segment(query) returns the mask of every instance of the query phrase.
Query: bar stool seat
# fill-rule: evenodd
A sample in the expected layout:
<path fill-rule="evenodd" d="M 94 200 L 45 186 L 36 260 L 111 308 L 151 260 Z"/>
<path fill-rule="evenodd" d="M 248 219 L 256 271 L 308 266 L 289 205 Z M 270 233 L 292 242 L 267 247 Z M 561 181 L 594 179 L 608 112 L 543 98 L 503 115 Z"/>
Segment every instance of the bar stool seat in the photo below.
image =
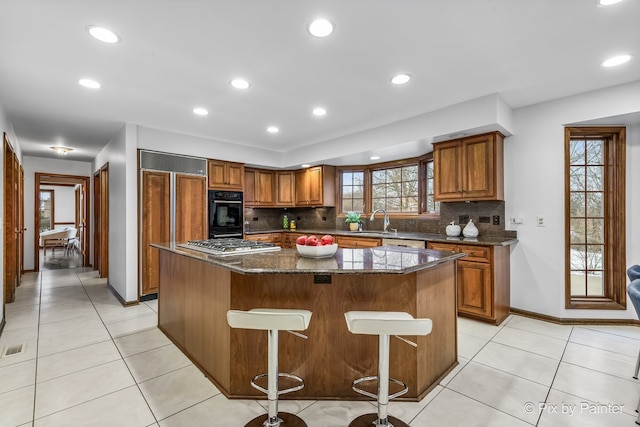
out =
<path fill-rule="evenodd" d="M 399 336 L 424 336 L 432 332 L 432 319 L 416 319 L 408 313 L 402 312 L 358 311 L 349 311 L 344 314 L 348 329 L 352 334 L 379 335 L 378 375 L 360 378 L 353 381 L 352 387 L 354 391 L 377 400 L 378 410 L 376 414 L 366 414 L 358 417 L 350 423 L 349 427 L 373 426 L 380 427 L 409 427 L 406 423 L 394 417 L 388 415 L 388 406 L 389 400 L 402 395 L 408 391 L 407 385 L 400 380 L 389 378 L 389 358 L 390 336 L 393 335 L 414 346 L 418 345 Z M 378 380 L 378 391 L 376 395 L 356 386 L 363 382 Z M 399 392 L 389 395 L 389 381 L 404 387 Z"/>
<path fill-rule="evenodd" d="M 268 402 L 268 414 L 259 416 L 247 423 L 245 427 L 279 427 L 282 423 L 289 427 L 306 427 L 306 423 L 296 415 L 278 411 L 278 396 L 284 394 L 304 389 L 304 380 L 297 375 L 278 372 L 278 334 L 280 330 L 285 330 L 295 335 L 307 339 L 305 335 L 293 331 L 303 331 L 308 328 L 312 314 L 309 310 L 289 309 L 255 308 L 248 311 L 232 310 L 227 311 L 227 320 L 230 327 L 242 329 L 263 330 L 268 331 L 268 373 L 256 375 L 250 382 L 253 387 L 267 394 Z M 285 377 L 293 380 L 299 384 L 284 390 L 278 390 L 278 377 Z M 267 388 L 259 386 L 257 380 L 267 377 Z"/>

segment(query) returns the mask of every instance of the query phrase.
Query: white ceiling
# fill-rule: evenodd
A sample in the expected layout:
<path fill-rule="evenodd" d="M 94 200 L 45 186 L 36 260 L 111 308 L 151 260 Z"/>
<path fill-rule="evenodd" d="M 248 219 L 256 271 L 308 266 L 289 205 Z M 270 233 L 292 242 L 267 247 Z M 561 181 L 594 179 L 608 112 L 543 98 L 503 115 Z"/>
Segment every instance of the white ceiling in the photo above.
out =
<path fill-rule="evenodd" d="M 68 159 L 91 160 L 124 124 L 128 123 L 252 147 L 283 152 L 357 133 L 489 94 L 497 94 L 513 108 L 638 80 L 640 73 L 640 0 L 626 0 L 610 7 L 598 7 L 595 0 L 305 0 L 135 0 L 1 0 L 0 11 L 0 99 L 25 155 L 56 156 L 48 147 L 59 144 L 76 148 Z M 331 19 L 337 30 L 326 39 L 312 38 L 305 26 L 319 15 Z M 88 25 L 104 25 L 120 35 L 121 42 L 110 46 L 91 38 L 85 30 Z M 599 66 L 609 56 L 624 52 L 636 54 L 630 63 L 612 70 Z M 392 86 L 388 80 L 398 72 L 409 72 L 414 78 L 405 86 Z M 76 84 L 81 77 L 92 77 L 104 85 L 99 91 L 89 90 Z M 253 84 L 246 92 L 233 89 L 228 82 L 239 75 Z M 324 105 L 329 112 L 323 119 L 311 116 L 314 105 Z M 207 117 L 194 116 L 191 109 L 200 105 L 210 110 Z M 277 125 L 281 131 L 276 136 L 265 132 L 268 125 Z M 389 148 L 407 146 L 411 141 L 389 141 Z M 436 135 L 424 135 L 427 142 Z"/>

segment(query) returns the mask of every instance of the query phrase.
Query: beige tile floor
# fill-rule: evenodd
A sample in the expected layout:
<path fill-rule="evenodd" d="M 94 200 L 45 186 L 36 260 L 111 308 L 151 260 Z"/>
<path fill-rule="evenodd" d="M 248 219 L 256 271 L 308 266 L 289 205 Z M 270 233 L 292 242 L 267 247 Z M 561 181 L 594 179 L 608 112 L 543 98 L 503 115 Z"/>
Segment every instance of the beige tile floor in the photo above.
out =
<path fill-rule="evenodd" d="M 6 325 L 0 339 L 0 348 L 23 343 L 26 350 L 21 354 L 0 358 L 0 426 L 162 426 L 240 426 L 265 411 L 264 401 L 226 399 L 157 328 L 157 300 L 125 308 L 109 293 L 104 280 L 98 279 L 95 272 L 79 268 L 26 274 L 17 292 L 17 301 L 6 306 Z M 390 413 L 413 426 L 607 426 L 633 426 L 640 389 L 640 384 L 631 378 L 640 344 L 640 328 L 605 326 L 563 326 L 512 315 L 499 327 L 459 318 L 459 366 L 420 402 L 391 402 Z M 372 403 L 351 401 L 282 401 L 281 410 L 297 413 L 311 427 L 344 427 L 354 418 L 375 409 Z"/>

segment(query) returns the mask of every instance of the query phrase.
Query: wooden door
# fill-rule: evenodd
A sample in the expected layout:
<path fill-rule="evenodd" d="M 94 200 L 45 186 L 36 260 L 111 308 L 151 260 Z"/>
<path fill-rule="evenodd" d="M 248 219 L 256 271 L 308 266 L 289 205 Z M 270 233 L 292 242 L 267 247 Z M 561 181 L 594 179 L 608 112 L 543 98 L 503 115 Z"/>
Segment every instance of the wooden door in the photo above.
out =
<path fill-rule="evenodd" d="M 458 199 L 463 196 L 461 179 L 462 169 L 462 162 L 460 150 L 460 141 L 453 141 L 451 142 L 435 144 L 433 152 L 434 160 L 434 194 L 435 200 L 441 200 Z"/>
<path fill-rule="evenodd" d="M 17 159 L 5 132 L 4 137 L 4 232 L 4 284 L 5 302 L 10 303 L 14 301 L 17 284 L 17 265 L 18 263 L 16 253 L 17 246 L 16 197 L 16 174 L 14 170 L 16 167 Z"/>
<path fill-rule="evenodd" d="M 206 177 L 193 175 L 180 174 L 176 174 L 175 195 L 176 206 L 175 215 L 175 242 L 184 242 L 190 240 L 197 240 L 206 239 L 208 235 L 207 222 L 207 190 Z"/>
<path fill-rule="evenodd" d="M 21 275 L 24 273 L 24 233 L 26 229 L 24 225 L 24 170 L 22 166 L 20 166 L 19 181 L 19 200 L 18 204 L 19 212 L 19 244 L 20 248 L 18 252 L 19 259 L 18 280 L 20 282 Z"/>
<path fill-rule="evenodd" d="M 276 195 L 275 206 L 282 206 L 291 207 L 295 205 L 295 171 L 278 171 L 276 174 Z"/>
<path fill-rule="evenodd" d="M 141 225 L 142 229 L 141 244 L 141 267 L 142 295 L 158 292 L 158 259 L 159 255 L 157 250 L 148 245 L 151 243 L 170 242 L 170 174 L 166 172 L 150 171 L 142 171 L 141 198 Z"/>
<path fill-rule="evenodd" d="M 458 311 L 490 318 L 492 317 L 492 299 L 491 265 L 487 263 L 473 262 L 458 260 L 458 272 L 457 276 L 458 296 Z"/>
<path fill-rule="evenodd" d="M 93 239 L 94 246 L 93 255 L 93 269 L 95 270 L 99 269 L 100 255 L 100 250 L 99 252 L 100 244 L 100 203 L 101 199 L 100 190 L 100 176 L 99 171 L 93 176 L 93 189 L 94 193 L 93 202 L 93 222 L 94 226 Z"/>
<path fill-rule="evenodd" d="M 245 176 L 244 181 L 245 185 L 244 188 L 243 199 L 244 205 L 248 207 L 253 206 L 257 206 L 258 202 L 256 188 L 256 178 L 257 170 L 253 169 L 245 168 L 244 173 Z"/>

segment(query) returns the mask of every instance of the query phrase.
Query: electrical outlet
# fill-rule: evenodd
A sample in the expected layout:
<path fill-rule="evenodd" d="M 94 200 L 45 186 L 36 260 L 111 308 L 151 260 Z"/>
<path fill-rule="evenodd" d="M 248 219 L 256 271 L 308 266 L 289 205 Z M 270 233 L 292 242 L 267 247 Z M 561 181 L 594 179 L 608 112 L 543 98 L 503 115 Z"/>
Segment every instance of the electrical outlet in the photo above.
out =
<path fill-rule="evenodd" d="M 491 222 L 491 218 L 488 216 L 480 216 L 478 220 L 479 223 L 489 223 Z"/>
<path fill-rule="evenodd" d="M 493 225 L 500 225 L 500 216 L 498 215 L 494 215 L 493 218 Z"/>
<path fill-rule="evenodd" d="M 257 221 L 260 219 L 257 217 L 253 217 L 252 219 L 253 221 Z"/>
<path fill-rule="evenodd" d="M 540 227 L 545 227 L 545 220 L 543 216 L 537 216 L 537 226 Z"/>
<path fill-rule="evenodd" d="M 327 221 L 327 217 L 325 216 L 323 216 L 322 219 L 322 221 Z"/>
<path fill-rule="evenodd" d="M 459 215 L 459 223 L 461 224 L 468 223 L 469 219 L 469 215 Z"/>

